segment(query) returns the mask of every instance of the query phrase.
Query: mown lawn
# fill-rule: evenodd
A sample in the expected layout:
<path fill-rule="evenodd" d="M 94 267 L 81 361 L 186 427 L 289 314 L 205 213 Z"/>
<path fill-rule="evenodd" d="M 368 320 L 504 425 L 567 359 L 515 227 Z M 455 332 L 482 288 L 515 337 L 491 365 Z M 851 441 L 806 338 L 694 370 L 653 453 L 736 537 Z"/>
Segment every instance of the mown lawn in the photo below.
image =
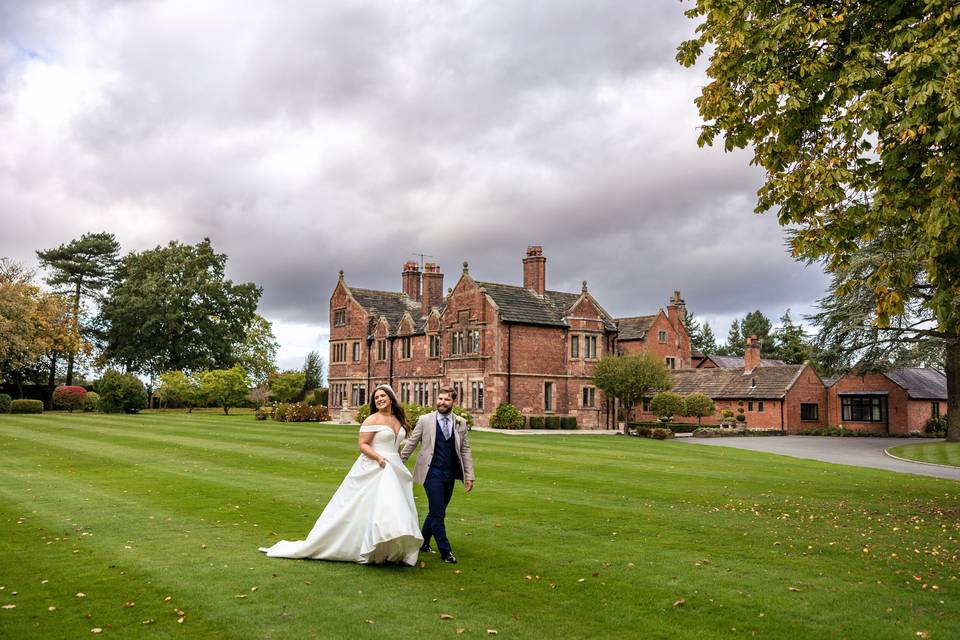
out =
<path fill-rule="evenodd" d="M 894 447 L 889 449 L 890 453 L 898 457 L 925 462 L 945 465 L 960 466 L 960 443 L 934 442 L 921 444 L 913 444 Z"/>
<path fill-rule="evenodd" d="M 447 523 L 460 564 L 453 568 L 429 557 L 415 569 L 268 559 L 256 547 L 305 535 L 355 458 L 356 426 L 255 422 L 250 415 L 176 414 L 126 416 L 74 415 L 0 416 L 0 638 L 81 638 L 100 628 L 99 637 L 176 638 L 410 638 L 479 637 L 520 638 L 867 638 L 960 638 L 960 485 L 954 482 L 723 448 L 609 436 L 510 437 L 490 432 L 471 436 L 479 481 L 473 494 L 456 493 Z M 418 487 L 417 500 L 422 516 L 426 500 Z"/>

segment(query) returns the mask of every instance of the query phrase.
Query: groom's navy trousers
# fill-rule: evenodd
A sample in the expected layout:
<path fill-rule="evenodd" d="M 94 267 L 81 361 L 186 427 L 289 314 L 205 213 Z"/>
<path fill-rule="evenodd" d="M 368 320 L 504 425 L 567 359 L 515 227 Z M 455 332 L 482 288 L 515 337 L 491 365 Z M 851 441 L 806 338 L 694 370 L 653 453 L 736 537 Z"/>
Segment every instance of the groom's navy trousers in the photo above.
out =
<path fill-rule="evenodd" d="M 445 513 L 453 492 L 456 480 L 463 480 L 463 472 L 457 455 L 453 430 L 449 439 L 445 438 L 438 421 L 436 428 L 435 444 L 430 466 L 423 485 L 428 501 L 428 513 L 423 523 L 422 534 L 425 544 L 429 544 L 432 536 L 436 541 L 439 552 L 444 556 L 452 551 L 445 529 Z"/>

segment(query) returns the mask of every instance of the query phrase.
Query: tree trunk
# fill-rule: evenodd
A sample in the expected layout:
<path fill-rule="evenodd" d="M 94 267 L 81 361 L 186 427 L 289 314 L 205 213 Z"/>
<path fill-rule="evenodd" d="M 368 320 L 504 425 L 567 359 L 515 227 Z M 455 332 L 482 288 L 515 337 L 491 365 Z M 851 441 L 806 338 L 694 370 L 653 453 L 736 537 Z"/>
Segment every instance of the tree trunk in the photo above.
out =
<path fill-rule="evenodd" d="M 74 313 L 74 321 L 77 325 L 79 331 L 79 314 L 81 290 L 82 281 L 77 281 L 74 297 L 74 305 L 73 309 Z M 65 383 L 68 387 L 73 384 L 73 379 L 74 363 L 76 354 L 72 352 L 68 354 L 68 357 Z"/>
<path fill-rule="evenodd" d="M 947 407 L 948 427 L 946 439 L 949 442 L 960 442 L 960 339 L 956 339 L 947 342 L 946 349 Z"/>
<path fill-rule="evenodd" d="M 623 435 L 629 435 L 629 428 L 630 418 L 632 413 L 633 405 L 629 403 L 623 402 L 623 414 L 624 420 L 623 425 Z"/>
<path fill-rule="evenodd" d="M 48 380 L 49 407 L 47 407 L 48 411 L 53 409 L 52 400 L 55 387 L 55 379 L 57 360 L 57 353 L 53 352 L 50 356 L 50 370 Z"/>

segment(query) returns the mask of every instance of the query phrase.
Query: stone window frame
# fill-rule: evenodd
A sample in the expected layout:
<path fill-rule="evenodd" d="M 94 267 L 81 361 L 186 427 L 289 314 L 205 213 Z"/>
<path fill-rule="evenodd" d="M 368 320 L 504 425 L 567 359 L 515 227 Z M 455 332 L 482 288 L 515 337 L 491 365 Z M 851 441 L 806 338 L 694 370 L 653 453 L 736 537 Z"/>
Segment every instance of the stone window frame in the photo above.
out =
<path fill-rule="evenodd" d="M 354 341 L 352 344 L 352 362 L 356 363 L 361 361 L 361 357 L 362 353 L 360 343 L 359 341 Z"/>
<path fill-rule="evenodd" d="M 346 308 L 334 309 L 334 326 L 337 327 L 346 326 Z"/>
<path fill-rule="evenodd" d="M 477 380 L 471 380 L 470 385 L 471 392 L 470 407 L 473 410 L 483 411 L 484 407 L 484 381 L 481 379 Z"/>
<path fill-rule="evenodd" d="M 658 342 L 662 344 L 668 343 L 667 342 L 667 332 L 664 330 L 659 330 L 658 333 Z"/>
<path fill-rule="evenodd" d="M 407 360 L 412 359 L 412 336 L 404 336 L 400 338 L 400 356 L 399 356 L 401 360 Z"/>
<path fill-rule="evenodd" d="M 386 361 L 387 357 L 387 340 L 382 338 L 377 340 L 377 361 L 380 362 Z"/>
<path fill-rule="evenodd" d="M 677 360 L 676 356 L 665 356 L 665 363 L 668 369 L 675 370 L 677 369 Z"/>
<path fill-rule="evenodd" d="M 442 355 L 442 336 L 437 332 L 436 334 L 428 334 L 428 358 L 440 358 Z"/>
<path fill-rule="evenodd" d="M 589 360 L 594 360 L 598 359 L 597 350 L 597 345 L 598 341 L 596 335 L 584 335 L 584 350 L 583 348 L 584 359 Z"/>
<path fill-rule="evenodd" d="M 345 363 L 347 362 L 347 342 L 336 342 L 331 344 L 332 352 L 332 363 L 336 364 Z"/>
<path fill-rule="evenodd" d="M 596 408 L 596 387 L 584 385 L 581 392 L 581 406 L 584 408 Z"/>
<path fill-rule="evenodd" d="M 570 335 L 570 359 L 580 359 L 580 344 L 579 346 L 580 337 L 578 334 Z"/>
<path fill-rule="evenodd" d="M 554 393 L 555 391 L 555 383 L 552 381 L 544 381 L 543 388 L 543 405 L 545 413 L 555 413 L 554 407 L 555 401 Z"/>

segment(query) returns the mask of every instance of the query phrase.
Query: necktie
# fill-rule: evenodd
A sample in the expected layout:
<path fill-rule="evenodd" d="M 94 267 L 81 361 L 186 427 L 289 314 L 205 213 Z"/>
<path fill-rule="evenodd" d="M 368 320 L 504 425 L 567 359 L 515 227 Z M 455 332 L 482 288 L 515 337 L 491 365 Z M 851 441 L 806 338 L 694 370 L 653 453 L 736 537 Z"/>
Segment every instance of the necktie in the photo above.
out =
<path fill-rule="evenodd" d="M 442 419 L 442 428 L 445 439 L 449 439 L 451 434 L 450 433 L 448 418 L 445 415 Z"/>

